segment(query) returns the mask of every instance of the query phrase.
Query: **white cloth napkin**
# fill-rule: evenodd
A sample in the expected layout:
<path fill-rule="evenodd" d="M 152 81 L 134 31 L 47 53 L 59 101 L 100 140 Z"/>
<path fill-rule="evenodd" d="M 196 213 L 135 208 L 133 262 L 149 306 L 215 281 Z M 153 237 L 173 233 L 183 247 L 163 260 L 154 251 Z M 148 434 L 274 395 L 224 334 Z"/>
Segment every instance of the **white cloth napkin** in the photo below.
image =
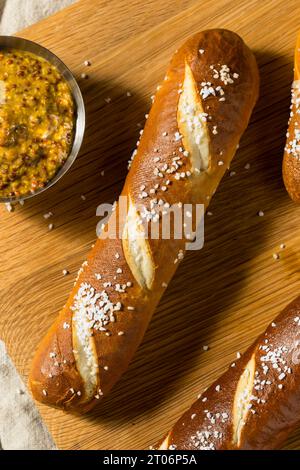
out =
<path fill-rule="evenodd" d="M 34 403 L 8 355 L 5 348 L 4 343 L 0 340 L 0 447 L 4 450 L 54 450 L 56 447 L 49 432 L 44 424 Z"/>
<path fill-rule="evenodd" d="M 0 0 L 0 14 L 1 18 L 0 27 L 0 34 L 5 35 L 10 35 L 36 22 L 45 17 L 50 15 L 63 8 L 73 3 L 78 0 Z"/>

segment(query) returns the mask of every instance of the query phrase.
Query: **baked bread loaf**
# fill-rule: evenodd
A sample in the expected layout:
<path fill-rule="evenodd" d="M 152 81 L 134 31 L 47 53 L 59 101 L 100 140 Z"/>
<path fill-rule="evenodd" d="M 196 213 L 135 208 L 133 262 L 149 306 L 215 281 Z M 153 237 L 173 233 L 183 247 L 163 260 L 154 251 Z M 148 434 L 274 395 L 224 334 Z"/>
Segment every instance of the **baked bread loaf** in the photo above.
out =
<path fill-rule="evenodd" d="M 174 205 L 182 208 L 186 204 L 207 206 L 234 155 L 241 136 L 247 125 L 258 95 L 259 81 L 255 57 L 237 34 L 226 30 L 217 29 L 204 31 L 192 37 L 175 53 L 162 85 L 158 89 L 121 195 L 127 198 L 128 204 L 124 230 L 115 239 L 99 238 L 83 266 L 68 301 L 54 324 L 41 343 L 33 360 L 30 376 L 30 387 L 35 398 L 43 403 L 83 412 L 89 409 L 105 396 L 126 369 L 144 334 L 155 308 L 183 257 L 189 236 L 168 239 L 139 237 L 144 220 L 161 225 L 160 209 L 166 210 Z M 144 206 L 143 213 L 135 207 L 142 202 Z M 113 214 L 118 214 L 119 201 Z"/>
<path fill-rule="evenodd" d="M 288 435 L 300 422 L 300 296 L 295 301 L 288 305 L 280 315 L 270 324 L 266 330 L 242 356 L 232 363 L 228 370 L 208 388 L 192 406 L 178 421 L 165 438 L 157 445 L 157 449 L 200 450 L 263 450 L 279 448 Z"/>
<path fill-rule="evenodd" d="M 283 178 L 285 186 L 291 198 L 298 203 L 300 202 L 300 34 L 299 32 L 296 45 L 294 59 L 294 81 L 292 87 L 292 94 L 290 112 L 290 116 L 288 126 L 286 146 L 285 146 L 283 162 Z"/>

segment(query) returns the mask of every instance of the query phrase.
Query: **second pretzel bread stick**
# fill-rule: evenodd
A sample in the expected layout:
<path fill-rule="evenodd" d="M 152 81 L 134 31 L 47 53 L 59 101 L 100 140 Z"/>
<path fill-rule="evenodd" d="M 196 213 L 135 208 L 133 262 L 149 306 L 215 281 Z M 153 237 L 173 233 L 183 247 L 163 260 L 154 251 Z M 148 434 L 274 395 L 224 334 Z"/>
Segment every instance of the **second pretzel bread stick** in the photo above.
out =
<path fill-rule="evenodd" d="M 166 437 L 156 448 L 160 449 L 197 450 L 265 450 L 279 448 L 288 435 L 300 422 L 300 296 L 294 301 L 288 305 L 278 317 L 270 324 L 266 330 L 238 360 L 232 363 L 228 370 L 208 388 L 192 406 L 178 421 Z"/>
<path fill-rule="evenodd" d="M 233 157 L 242 134 L 246 128 L 258 95 L 258 72 L 255 57 L 237 34 L 221 29 L 204 31 L 192 37 L 175 53 L 163 83 L 158 89 L 122 193 L 129 203 L 124 232 L 115 239 L 98 239 L 81 271 L 67 303 L 54 324 L 41 343 L 33 361 L 30 376 L 30 384 L 34 397 L 43 403 L 83 412 L 94 406 L 102 396 L 106 395 L 125 370 L 142 339 L 155 308 L 184 255 L 186 239 L 143 238 L 138 236 L 144 220 L 160 224 L 159 213 L 175 205 L 182 208 L 186 204 L 207 206 Z M 145 209 L 140 213 L 135 207 L 142 202 Z"/>

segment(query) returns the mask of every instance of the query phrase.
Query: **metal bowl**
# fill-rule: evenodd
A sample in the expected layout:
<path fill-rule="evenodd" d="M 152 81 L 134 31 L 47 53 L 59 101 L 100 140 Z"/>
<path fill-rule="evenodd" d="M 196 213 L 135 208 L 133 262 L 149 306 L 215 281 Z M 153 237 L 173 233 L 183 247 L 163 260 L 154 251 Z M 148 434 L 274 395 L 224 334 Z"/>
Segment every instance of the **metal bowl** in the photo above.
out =
<path fill-rule="evenodd" d="M 70 152 L 64 164 L 57 173 L 44 187 L 37 190 L 24 196 L 18 197 L 15 196 L 7 198 L 0 197 L 0 203 L 12 203 L 31 198 L 45 191 L 59 181 L 70 168 L 74 162 L 79 152 L 83 140 L 85 128 L 85 108 L 83 98 L 78 83 L 69 69 L 58 57 L 49 50 L 34 42 L 22 38 L 10 36 L 0 36 L 0 50 L 6 48 L 23 50 L 32 53 L 45 59 L 54 65 L 69 85 L 75 105 L 75 131 L 73 144 Z"/>

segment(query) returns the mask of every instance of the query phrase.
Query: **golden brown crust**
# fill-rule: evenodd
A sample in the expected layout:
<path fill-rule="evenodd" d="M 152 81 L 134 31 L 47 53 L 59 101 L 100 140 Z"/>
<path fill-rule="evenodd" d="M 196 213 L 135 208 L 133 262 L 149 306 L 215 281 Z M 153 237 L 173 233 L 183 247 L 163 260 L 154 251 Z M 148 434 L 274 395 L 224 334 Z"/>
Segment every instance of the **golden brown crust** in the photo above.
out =
<path fill-rule="evenodd" d="M 270 324 L 266 330 L 245 353 L 241 358 L 234 361 L 226 372 L 210 386 L 185 414 L 181 417 L 167 436 L 167 444 L 168 448 L 199 450 L 275 449 L 279 447 L 293 428 L 299 424 L 300 416 L 300 296 L 294 301 L 288 305 L 278 317 Z M 238 385 L 241 377 L 252 358 L 255 364 L 254 382 L 250 388 L 250 399 L 246 401 L 247 415 L 241 427 L 240 440 L 238 445 L 234 433 L 234 423 L 236 418 L 234 406 Z M 163 442 L 166 438 L 157 445 L 158 449 Z M 247 395 L 240 394 L 242 398 Z"/>
<path fill-rule="evenodd" d="M 247 125 L 258 94 L 258 72 L 255 58 L 238 35 L 226 30 L 208 30 L 191 37 L 174 55 L 165 80 L 158 90 L 121 196 L 129 196 L 135 205 L 142 201 L 148 211 L 151 207 L 150 189 L 158 185 L 154 196 L 171 205 L 178 203 L 204 204 L 206 208 L 209 201 L 231 161 L 241 136 Z M 34 359 L 30 376 L 30 385 L 35 398 L 47 404 L 84 412 L 98 402 L 102 395 L 106 395 L 127 367 L 143 336 L 154 310 L 179 263 L 179 253 L 183 253 L 186 240 L 175 240 L 149 239 L 149 246 L 154 267 L 154 278 L 150 288 L 141 288 L 128 266 L 122 241 L 119 237 L 115 240 L 99 239 L 92 250 L 67 303 L 55 324 L 42 342 Z M 92 331 L 99 362 L 98 386 L 95 399 L 87 400 L 83 389 L 84 385 L 78 372 L 72 351 L 72 328 L 63 328 L 64 323 L 71 324 L 74 303 L 83 282 L 100 293 L 107 281 L 113 284 L 105 287 L 112 305 L 121 304 L 121 310 L 114 313 L 114 322 L 110 321 L 103 331 Z M 194 175 L 189 158 L 182 156 L 182 143 L 178 133 L 177 111 L 186 64 L 190 67 L 198 88 L 197 93 L 205 112 L 212 118 L 207 120 L 209 132 L 210 163 L 207 171 Z M 180 155 L 180 170 L 174 169 L 175 173 L 167 170 L 173 168 L 175 155 Z M 116 292 L 115 283 L 126 286 L 124 293 Z M 54 352 L 58 358 L 54 367 L 50 352 Z M 211 90 L 207 92 L 205 83 L 212 82 Z M 183 173 L 184 177 L 176 179 L 177 170 Z M 163 185 L 167 185 L 167 190 L 163 190 Z M 49 372 L 54 377 L 48 378 Z"/>
<path fill-rule="evenodd" d="M 289 126 L 288 124 L 287 139 L 284 154 L 282 172 L 283 170 L 283 178 L 286 189 L 293 200 L 298 203 L 300 202 L 300 113 L 300 82 L 299 84 L 300 76 L 300 34 L 299 32 L 296 45 L 294 59 L 294 82 L 292 88 L 292 97 L 290 111 Z"/>

